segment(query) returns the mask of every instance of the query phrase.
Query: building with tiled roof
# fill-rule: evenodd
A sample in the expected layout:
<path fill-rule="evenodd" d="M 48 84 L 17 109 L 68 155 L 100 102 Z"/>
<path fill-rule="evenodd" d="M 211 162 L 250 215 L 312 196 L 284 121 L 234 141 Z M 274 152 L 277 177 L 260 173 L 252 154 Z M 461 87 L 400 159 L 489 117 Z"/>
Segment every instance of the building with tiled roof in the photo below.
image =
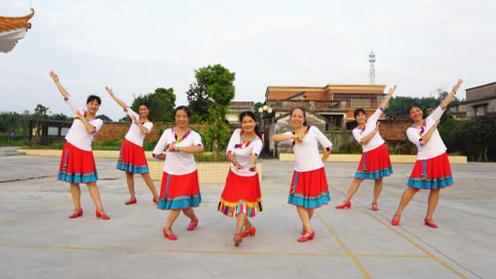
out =
<path fill-rule="evenodd" d="M 363 108 L 369 114 L 376 110 L 384 95 L 385 85 L 358 85 L 331 84 L 321 87 L 310 87 L 272 86 L 268 86 L 266 90 L 266 104 L 272 107 L 276 121 L 281 117 L 286 116 L 293 107 L 302 107 L 309 113 L 322 120 L 324 130 L 334 129 L 332 127 L 342 128 L 346 128 L 349 123 L 354 121 L 353 112 L 356 108 Z"/>
<path fill-rule="evenodd" d="M 28 21 L 34 16 L 34 11 L 32 8 L 31 11 L 28 15 L 19 17 L 10 17 L 0 16 L 0 52 L 6 53 L 12 50 L 19 40 L 24 37 L 27 30 L 31 28 L 31 23 Z"/>
<path fill-rule="evenodd" d="M 252 101 L 231 101 L 229 105 L 228 111 L 226 114 L 226 118 L 229 123 L 233 126 L 235 127 L 239 126 L 240 122 L 239 121 L 239 114 L 244 111 L 250 111 L 254 112 L 254 102 Z"/>

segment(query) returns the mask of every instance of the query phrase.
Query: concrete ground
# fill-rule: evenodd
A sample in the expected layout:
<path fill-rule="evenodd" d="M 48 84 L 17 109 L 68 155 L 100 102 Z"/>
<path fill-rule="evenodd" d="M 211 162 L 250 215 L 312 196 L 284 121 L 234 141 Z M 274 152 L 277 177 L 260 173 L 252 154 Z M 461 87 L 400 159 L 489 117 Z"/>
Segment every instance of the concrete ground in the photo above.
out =
<path fill-rule="evenodd" d="M 252 219 L 257 228 L 257 235 L 244 240 L 239 248 L 233 247 L 231 240 L 235 222 L 215 211 L 223 185 L 201 185 L 203 201 L 197 211 L 201 224 L 195 232 L 185 232 L 188 220 L 182 215 L 173 229 L 180 239 L 174 242 L 164 239 L 161 230 L 165 220 L 165 212 L 155 209 L 151 201 L 151 195 L 140 178 L 135 177 L 139 203 L 130 207 L 122 204 L 128 197 L 124 174 L 114 169 L 115 160 L 97 159 L 103 203 L 112 220 L 102 221 L 94 218 L 94 207 L 85 188 L 82 194 L 85 217 L 73 220 L 66 218 L 73 208 L 67 185 L 55 180 L 59 158 L 17 156 L 13 157 L 0 157 L 0 278 L 233 278 L 493 278 L 496 271 L 496 234 L 496 164 L 471 163 L 466 165 L 452 165 L 456 185 L 441 192 L 441 198 L 435 218 L 441 228 L 431 229 L 422 224 L 426 208 L 427 192 L 419 192 L 406 210 L 400 227 L 391 227 L 389 222 L 398 202 L 412 164 L 394 164 L 394 175 L 386 179 L 378 213 L 369 210 L 373 183 L 366 182 L 353 200 L 353 208 L 339 211 L 333 208 L 343 197 L 355 168 L 356 163 L 328 163 L 327 172 L 332 194 L 332 204 L 319 210 L 313 222 L 317 238 L 304 244 L 295 242 L 301 228 L 294 207 L 286 203 L 293 163 L 264 160 L 263 201 L 264 211 Z"/>

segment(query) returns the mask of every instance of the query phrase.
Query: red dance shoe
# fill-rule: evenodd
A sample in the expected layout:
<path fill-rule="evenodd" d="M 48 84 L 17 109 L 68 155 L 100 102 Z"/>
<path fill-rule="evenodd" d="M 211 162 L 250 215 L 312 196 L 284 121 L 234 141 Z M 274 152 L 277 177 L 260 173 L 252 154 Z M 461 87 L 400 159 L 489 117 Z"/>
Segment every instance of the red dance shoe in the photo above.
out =
<path fill-rule="evenodd" d="M 248 235 L 253 236 L 255 236 L 256 232 L 256 228 L 253 226 L 248 229 L 247 229 L 241 233 L 241 237 L 244 238 L 248 236 Z"/>
<path fill-rule="evenodd" d="M 305 242 L 309 240 L 312 240 L 314 238 L 315 234 L 315 232 L 313 231 L 310 233 L 306 232 L 306 233 L 300 236 L 297 240 L 299 242 Z"/>
<path fill-rule="evenodd" d="M 83 216 L 83 212 L 82 208 L 78 209 L 75 209 L 71 215 L 69 215 L 70 220 L 71 219 L 78 218 Z"/>
<path fill-rule="evenodd" d="M 111 219 L 106 213 L 102 211 L 103 212 L 99 212 L 97 209 L 95 214 L 96 216 L 96 217 L 101 219 L 104 220 L 109 220 Z"/>
<path fill-rule="evenodd" d="M 194 221 L 192 220 L 188 226 L 187 227 L 187 231 L 191 231 L 195 230 L 198 225 L 199 220 L 198 219 Z"/>
<path fill-rule="evenodd" d="M 430 220 L 426 218 L 424 220 L 425 225 L 432 228 L 438 228 L 438 225 L 432 220 Z"/>
<path fill-rule="evenodd" d="M 372 203 L 371 206 L 371 210 L 374 211 L 379 211 L 379 209 L 377 203 Z"/>
<path fill-rule="evenodd" d="M 400 224 L 400 220 L 401 216 L 399 215 L 394 215 L 391 221 L 391 225 L 395 226 L 399 226 Z"/>
<path fill-rule="evenodd" d="M 126 204 L 124 205 L 129 205 L 136 204 L 137 203 L 137 199 L 135 197 L 134 199 L 130 199 L 124 203 Z"/>
<path fill-rule="evenodd" d="M 345 201 L 334 208 L 339 209 L 351 208 L 351 201 Z"/>
<path fill-rule="evenodd" d="M 165 228 L 164 227 L 163 232 L 164 237 L 170 240 L 174 240 L 173 241 L 178 239 L 176 235 L 170 230 L 172 229 L 167 229 Z"/>

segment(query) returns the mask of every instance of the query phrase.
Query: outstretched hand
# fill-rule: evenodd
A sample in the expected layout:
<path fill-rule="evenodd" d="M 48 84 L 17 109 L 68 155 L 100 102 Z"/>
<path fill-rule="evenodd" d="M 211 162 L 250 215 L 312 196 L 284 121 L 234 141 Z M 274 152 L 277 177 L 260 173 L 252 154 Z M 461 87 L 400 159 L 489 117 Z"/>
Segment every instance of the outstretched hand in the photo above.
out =
<path fill-rule="evenodd" d="M 60 81 L 58 76 L 53 70 L 49 72 L 49 75 L 55 83 L 58 83 Z"/>
<path fill-rule="evenodd" d="M 397 86 L 395 84 L 393 87 L 389 88 L 388 94 L 389 96 L 393 96 L 393 95 L 396 90 Z"/>
<path fill-rule="evenodd" d="M 107 86 L 105 88 L 109 95 L 114 96 L 113 90 Z"/>
<path fill-rule="evenodd" d="M 460 87 L 463 82 L 463 80 L 462 79 L 458 79 L 456 84 L 453 86 L 452 90 L 453 94 L 457 94 L 456 93 Z"/>

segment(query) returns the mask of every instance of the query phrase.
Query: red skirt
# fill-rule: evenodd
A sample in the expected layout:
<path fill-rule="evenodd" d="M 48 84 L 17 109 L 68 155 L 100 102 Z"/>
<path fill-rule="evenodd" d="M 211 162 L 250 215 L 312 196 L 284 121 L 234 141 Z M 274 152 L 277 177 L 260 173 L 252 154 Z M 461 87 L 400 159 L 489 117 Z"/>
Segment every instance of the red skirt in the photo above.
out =
<path fill-rule="evenodd" d="M 126 139 L 122 144 L 117 164 L 117 169 L 130 173 L 137 173 L 141 174 L 144 173 L 149 173 L 149 169 L 148 167 L 144 149 L 142 146 L 137 145 Z"/>
<path fill-rule="evenodd" d="M 424 160 L 417 160 L 412 171 L 407 183 L 409 187 L 421 189 L 438 189 L 447 187 L 453 185 L 453 181 L 450 164 L 447 153 L 444 153 L 436 157 Z"/>
<path fill-rule="evenodd" d="M 251 176 L 240 176 L 229 170 L 224 189 L 218 205 L 218 211 L 229 217 L 234 217 L 241 213 L 245 214 L 249 217 L 254 217 L 257 211 L 262 212 L 261 193 L 258 173 Z"/>
<path fill-rule="evenodd" d="M 361 159 L 354 177 L 360 179 L 379 179 L 388 176 L 390 176 L 393 172 L 389 152 L 386 145 L 382 143 L 382 145 L 372 150 L 362 153 Z"/>
<path fill-rule="evenodd" d="M 158 204 L 158 208 L 166 210 L 171 209 L 180 209 L 192 207 L 198 207 L 201 202 L 201 197 L 199 189 L 198 173 L 196 169 L 194 172 L 183 175 L 174 175 L 163 172 L 160 192 Z"/>
<path fill-rule="evenodd" d="M 330 197 L 325 169 L 323 166 L 322 168 L 315 170 L 303 172 L 294 171 L 289 195 L 288 199 L 288 203 L 305 208 L 316 208 L 329 203 Z"/>
<path fill-rule="evenodd" d="M 70 183 L 92 183 L 97 181 L 98 175 L 96 170 L 96 166 L 92 151 L 88 151 L 80 149 L 76 147 L 68 142 L 66 142 L 63 147 L 61 161 L 59 167 L 58 176 L 58 180 Z"/>

